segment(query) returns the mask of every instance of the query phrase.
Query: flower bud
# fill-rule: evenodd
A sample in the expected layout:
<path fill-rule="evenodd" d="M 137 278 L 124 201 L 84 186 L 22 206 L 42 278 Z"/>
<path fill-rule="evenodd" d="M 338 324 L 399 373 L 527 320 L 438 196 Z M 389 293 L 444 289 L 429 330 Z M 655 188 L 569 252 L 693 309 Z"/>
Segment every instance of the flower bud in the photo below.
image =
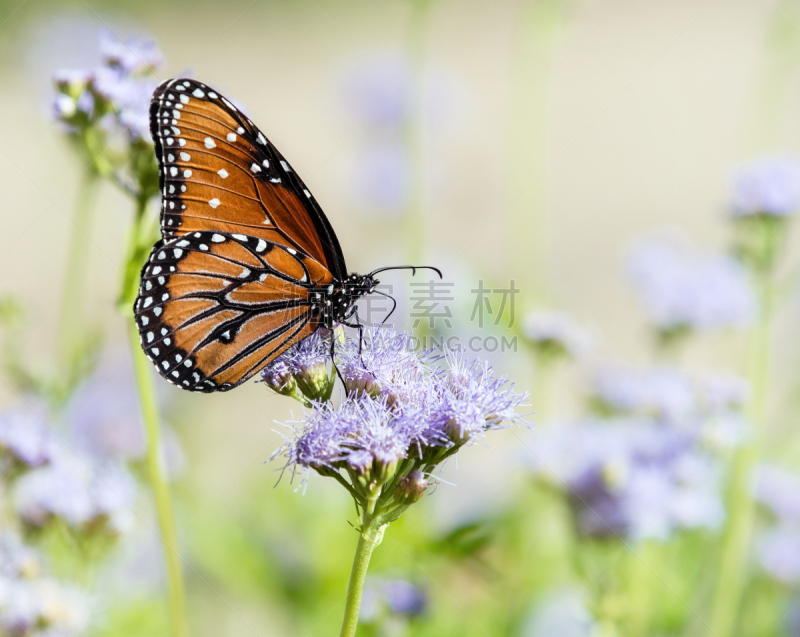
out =
<path fill-rule="evenodd" d="M 348 394 L 352 394 L 356 396 L 366 395 L 374 397 L 379 395 L 381 388 L 373 374 L 364 369 L 352 369 L 345 379 L 345 383 Z"/>
<path fill-rule="evenodd" d="M 369 479 L 373 463 L 373 457 L 371 453 L 365 450 L 354 450 L 347 457 L 347 463 L 356 473 Z"/>
<path fill-rule="evenodd" d="M 327 397 L 330 386 L 333 381 L 329 374 L 325 359 L 311 364 L 301 366 L 295 373 L 294 377 L 300 390 L 308 399 L 313 400 Z"/>
<path fill-rule="evenodd" d="M 264 369 L 261 373 L 263 382 L 272 390 L 280 394 L 290 396 L 294 395 L 297 391 L 297 383 L 288 366 L 285 362 L 278 360 Z"/>
<path fill-rule="evenodd" d="M 400 479 L 395 490 L 395 499 L 402 504 L 411 504 L 419 500 L 429 485 L 423 474 L 419 470 L 415 470 Z"/>

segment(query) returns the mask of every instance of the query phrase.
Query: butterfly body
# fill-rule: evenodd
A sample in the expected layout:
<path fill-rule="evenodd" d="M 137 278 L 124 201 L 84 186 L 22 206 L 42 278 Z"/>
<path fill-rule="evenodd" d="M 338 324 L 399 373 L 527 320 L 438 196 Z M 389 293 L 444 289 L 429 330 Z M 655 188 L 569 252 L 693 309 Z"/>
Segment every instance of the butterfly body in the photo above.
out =
<path fill-rule="evenodd" d="M 378 282 L 370 275 L 348 274 L 337 236 L 310 191 L 261 131 L 231 102 L 211 88 L 195 80 L 177 79 L 164 82 L 156 89 L 151 104 L 151 129 L 160 170 L 162 240 L 154 246 L 142 273 L 140 291 L 134 309 L 142 347 L 163 377 L 183 389 L 208 393 L 228 390 L 241 384 L 290 347 L 323 326 L 330 328 L 352 318 L 358 298 L 373 291 Z"/>

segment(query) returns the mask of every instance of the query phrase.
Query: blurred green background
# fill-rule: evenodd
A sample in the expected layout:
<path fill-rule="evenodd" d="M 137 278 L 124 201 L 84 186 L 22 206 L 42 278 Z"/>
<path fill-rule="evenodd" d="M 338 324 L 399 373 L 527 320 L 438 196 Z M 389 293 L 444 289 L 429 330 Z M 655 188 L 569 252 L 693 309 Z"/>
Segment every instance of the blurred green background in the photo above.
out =
<path fill-rule="evenodd" d="M 2 293 L 24 307 L 24 326 L 12 343 L 34 370 L 53 371 L 67 238 L 74 230 L 73 207 L 81 166 L 48 117 L 53 71 L 96 64 L 96 33 L 104 27 L 117 34 L 149 33 L 167 58 L 159 79 L 188 73 L 239 101 L 303 178 L 335 226 L 350 268 L 359 272 L 410 261 L 438 266 L 455 285 L 453 333 L 470 334 L 471 291 L 480 279 L 505 286 L 512 278 L 521 289 L 517 311 L 550 306 L 568 311 L 602 335 L 593 357 L 644 362 L 650 354 L 650 333 L 621 266 L 632 240 L 665 226 L 679 226 L 703 249 L 722 249 L 730 235 L 726 214 L 733 167 L 754 154 L 797 151 L 800 144 L 800 3 L 795 1 L 467 0 L 240 2 L 26 2 L 0 2 L 0 160 Z M 252 382 L 231 393 L 207 396 L 182 393 L 158 379 L 166 419 L 183 447 L 183 469 L 173 484 L 193 635 L 332 635 L 338 630 L 356 535 L 350 501 L 339 488 L 313 477 L 303 495 L 265 463 L 281 440 L 276 431 L 300 407 Z M 375 576 L 409 579 L 431 596 L 427 612 L 403 629 L 414 635 L 525 635 L 523 624 L 507 628 L 508 616 L 524 616 L 549 591 L 571 582 L 571 563 L 562 546 L 569 533 L 550 492 L 532 489 L 518 459 L 536 446 L 536 431 L 506 430 L 467 450 L 445 470 L 443 483 L 391 528 L 370 565 Z M 123 636 L 168 634 L 157 540 L 147 495 L 142 495 L 141 513 L 110 559 L 91 568 L 107 594 L 88 634 Z M 114 309 L 132 204 L 108 184 L 101 189 L 89 235 L 86 325 L 102 337 L 108 375 L 130 378 L 124 319 Z M 782 458 L 799 458 L 794 401 L 798 363 L 796 294 L 777 323 L 774 384 L 773 417 L 767 444 L 779 445 Z M 544 396 L 537 392 L 530 355 L 522 349 L 489 355 L 494 368 L 534 394 L 533 411 L 572 415 L 581 408 L 574 394 L 585 380 L 580 369 L 563 370 Z M 725 333 L 688 344 L 682 362 L 741 373 L 747 346 L 741 333 Z M 409 328 L 407 275 L 387 276 L 401 305 L 395 327 Z M 653 595 L 671 596 L 680 616 L 685 592 L 668 579 Z M 19 402 L 15 388 L 0 382 L 0 403 Z M 795 255 L 800 242 L 793 231 L 788 252 Z"/>

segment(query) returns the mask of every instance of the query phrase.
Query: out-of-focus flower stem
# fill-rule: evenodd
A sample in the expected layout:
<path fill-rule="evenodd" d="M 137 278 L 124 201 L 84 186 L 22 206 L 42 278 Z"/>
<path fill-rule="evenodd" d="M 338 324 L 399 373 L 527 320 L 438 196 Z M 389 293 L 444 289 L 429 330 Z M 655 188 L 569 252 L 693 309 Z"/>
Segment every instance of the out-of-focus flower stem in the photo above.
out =
<path fill-rule="evenodd" d="M 370 499 L 364 509 L 363 519 L 349 584 L 344 618 L 340 637 L 353 637 L 356 633 L 364 584 L 371 556 L 376 546 L 381 542 L 384 528 L 386 524 L 376 507 L 377 501 L 377 493 L 375 498 Z"/>
<path fill-rule="evenodd" d="M 756 281 L 759 298 L 759 313 L 751 335 L 749 358 L 749 377 L 752 389 L 752 395 L 749 407 L 749 418 L 753 426 L 752 437 L 736 453 L 729 490 L 729 515 L 722 545 L 709 633 L 719 637 L 728 637 L 733 634 L 748 573 L 748 562 L 756 510 L 752 492 L 752 471 L 760 455 L 766 416 L 767 390 L 769 384 L 774 290 L 770 266 L 756 270 Z"/>
<path fill-rule="evenodd" d="M 131 317 L 130 321 L 130 335 L 136 382 L 143 419 L 146 427 L 147 443 L 147 472 L 153 491 L 167 571 L 167 576 L 173 632 L 174 637 L 188 637 L 188 631 L 185 610 L 185 598 L 182 571 L 170 493 L 166 478 L 160 423 L 150 362 L 146 358 L 140 346 L 137 326 Z"/>
<path fill-rule="evenodd" d="M 146 197 L 139 197 L 131 230 L 125 271 L 126 275 L 121 296 L 121 302 L 129 301 L 126 307 L 136 384 L 142 416 L 145 424 L 147 442 L 146 463 L 148 476 L 153 492 L 166 566 L 170 611 L 174 637 L 189 637 L 185 608 L 185 597 L 182 570 L 170 492 L 166 476 L 166 469 L 163 455 L 162 436 L 151 363 L 146 357 L 140 345 L 138 329 L 130 309 L 130 274 L 137 273 L 141 265 L 141 256 L 138 249 L 141 227 L 144 222 L 147 203 Z"/>
<path fill-rule="evenodd" d="M 73 380 L 75 359 L 79 338 L 80 312 L 85 302 L 87 261 L 89 236 L 88 232 L 91 225 L 98 182 L 96 173 L 88 170 L 82 177 L 79 185 L 74 217 L 72 221 L 65 274 L 65 280 L 59 325 L 59 336 L 58 341 L 60 364 L 60 374 L 68 380 L 65 390 L 68 394 L 70 384 Z"/>
<path fill-rule="evenodd" d="M 649 626 L 653 609 L 654 596 L 656 592 L 656 575 L 650 565 L 658 556 L 660 548 L 651 540 L 646 540 L 629 549 L 628 558 L 629 565 L 628 586 L 628 613 L 626 634 L 630 637 L 646 637 L 649 633 Z"/>

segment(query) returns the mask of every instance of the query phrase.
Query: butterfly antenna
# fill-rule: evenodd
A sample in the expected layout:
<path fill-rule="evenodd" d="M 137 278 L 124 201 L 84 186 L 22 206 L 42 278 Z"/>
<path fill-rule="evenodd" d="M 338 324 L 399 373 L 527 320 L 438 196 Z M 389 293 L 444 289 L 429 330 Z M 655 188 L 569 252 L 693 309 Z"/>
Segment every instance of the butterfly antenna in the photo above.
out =
<path fill-rule="evenodd" d="M 381 272 L 392 270 L 406 270 L 410 269 L 412 272 L 412 276 L 414 276 L 417 269 L 425 269 L 432 270 L 437 273 L 441 280 L 443 277 L 442 271 L 437 268 L 433 266 L 420 266 L 404 265 L 402 266 L 391 266 L 380 268 L 369 273 L 367 276 L 370 277 Z"/>
<path fill-rule="evenodd" d="M 386 322 L 391 316 L 397 308 L 397 303 L 395 299 L 391 295 L 381 292 L 377 290 L 374 290 L 373 293 L 378 294 L 390 299 L 394 305 L 390 311 L 384 318 L 381 322 L 380 327 L 383 327 Z"/>

